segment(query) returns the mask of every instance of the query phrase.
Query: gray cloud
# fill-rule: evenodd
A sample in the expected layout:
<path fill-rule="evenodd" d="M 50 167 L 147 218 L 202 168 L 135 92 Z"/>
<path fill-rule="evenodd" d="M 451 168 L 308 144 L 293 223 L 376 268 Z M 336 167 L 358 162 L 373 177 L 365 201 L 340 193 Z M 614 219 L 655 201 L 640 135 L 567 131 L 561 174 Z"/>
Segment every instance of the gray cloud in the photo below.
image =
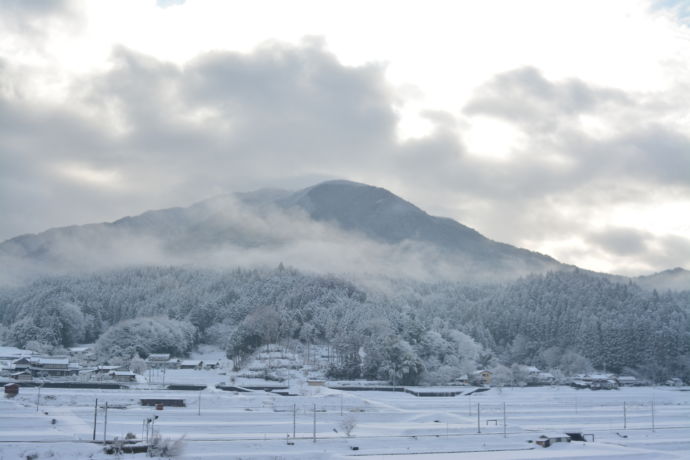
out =
<path fill-rule="evenodd" d="M 607 104 L 631 104 L 629 98 L 621 91 L 605 88 L 593 87 L 578 79 L 571 79 L 556 84 L 546 79 L 539 70 L 532 67 L 526 67 L 497 75 L 479 89 L 465 108 L 465 112 L 471 115 L 476 114 L 490 115 L 516 123 L 528 129 L 544 132 L 556 130 L 559 124 L 580 114 L 594 111 Z"/>
<path fill-rule="evenodd" d="M 644 254 L 648 250 L 648 246 L 647 242 L 652 235 L 634 228 L 611 228 L 605 230 L 593 233 L 590 238 L 591 242 L 598 244 L 600 248 L 615 255 L 622 256 L 639 256 Z"/>
<path fill-rule="evenodd" d="M 66 28 L 76 30 L 84 25 L 79 10 L 77 0 L 0 0 L 0 27 L 7 33 L 14 34 L 13 40 L 19 40 L 23 46 L 40 47 L 48 37 L 50 33 L 58 28 Z"/>
<path fill-rule="evenodd" d="M 590 211 L 620 203 L 646 203 L 670 187 L 690 189 L 690 141 L 685 133 L 660 121 L 676 111 L 681 94 L 638 95 L 593 86 L 576 79 L 553 82 L 531 67 L 498 75 L 479 89 L 460 116 L 437 112 L 425 114 L 435 128 L 426 137 L 400 142 L 396 137 L 398 99 L 380 65 L 344 66 L 315 38 L 296 46 L 270 42 L 249 53 L 218 51 L 199 56 L 181 67 L 123 48 L 114 49 L 110 70 L 75 81 L 68 106 L 47 105 L 15 92 L 0 92 L 0 213 L 7 218 L 0 228 L 0 239 L 53 226 L 113 219 L 145 210 L 185 204 L 228 191 L 249 190 L 266 186 L 296 188 L 338 176 L 384 186 L 431 211 L 444 210 L 490 237 L 515 244 L 570 235 L 583 235 L 595 249 L 605 246 L 608 257 L 616 257 L 633 248 L 655 268 L 690 264 L 690 257 L 676 255 L 644 249 L 661 243 L 651 235 L 647 239 L 589 228 Z M 479 115 L 494 117 L 515 125 L 526 134 L 529 142 L 501 163 L 471 154 L 458 135 L 461 126 Z M 591 134 L 581 122 L 581 115 L 603 116 L 611 131 L 604 137 Z M 22 73 L 7 62 L 0 66 L 0 86 L 17 85 Z M 113 181 L 99 182 L 99 174 Z"/>

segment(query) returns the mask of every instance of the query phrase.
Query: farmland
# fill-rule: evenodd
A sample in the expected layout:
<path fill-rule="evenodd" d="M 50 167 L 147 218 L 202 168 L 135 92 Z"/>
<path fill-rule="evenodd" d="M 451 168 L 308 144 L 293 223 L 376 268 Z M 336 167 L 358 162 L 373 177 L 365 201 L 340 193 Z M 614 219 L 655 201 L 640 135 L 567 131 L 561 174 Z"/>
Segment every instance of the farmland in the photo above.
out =
<path fill-rule="evenodd" d="M 366 391 L 350 392 L 300 385 L 290 389 L 297 396 L 282 396 L 262 391 L 240 393 L 221 391 L 211 386 L 202 391 L 169 391 L 152 389 L 98 390 L 43 388 L 38 400 L 38 388 L 22 388 L 18 396 L 0 400 L 0 458 L 4 460 L 37 454 L 37 458 L 113 458 L 102 453 L 102 446 L 92 443 L 95 399 L 100 401 L 96 421 L 96 440 L 123 438 L 130 432 L 138 439 L 145 438 L 146 419 L 153 419 L 153 429 L 165 439 L 182 439 L 184 458 L 342 458 L 352 455 L 364 455 L 370 458 L 480 458 L 686 458 L 690 447 L 690 393 L 687 388 L 667 387 L 624 388 L 614 391 L 577 390 L 563 386 L 531 388 L 493 388 L 485 392 L 451 397 L 420 397 L 400 392 Z M 585 433 L 587 441 L 557 444 L 544 449 L 531 442 L 543 435 L 561 434 L 565 432 Z M 166 407 L 162 410 L 140 405 L 140 399 L 184 399 L 185 407 Z M 121 458 L 143 458 L 145 454 L 125 454 Z M 345 421 L 349 421 L 352 429 L 350 436 L 345 435 Z M 106 400 L 109 406 L 107 428 L 104 422 Z M 474 388 L 465 387 L 465 394 Z"/>

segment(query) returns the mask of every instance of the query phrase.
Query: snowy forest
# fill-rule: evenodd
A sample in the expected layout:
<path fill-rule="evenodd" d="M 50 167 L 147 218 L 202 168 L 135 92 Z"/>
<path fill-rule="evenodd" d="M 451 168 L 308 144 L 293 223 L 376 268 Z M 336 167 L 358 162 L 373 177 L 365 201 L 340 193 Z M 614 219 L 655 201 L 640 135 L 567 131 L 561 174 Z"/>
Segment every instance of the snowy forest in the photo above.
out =
<path fill-rule="evenodd" d="M 442 384 L 481 368 L 493 369 L 496 383 L 509 383 L 517 365 L 533 365 L 561 376 L 596 370 L 628 373 L 659 382 L 675 375 L 690 380 L 690 292 L 649 292 L 631 282 L 619 283 L 597 274 L 577 269 L 530 276 L 507 284 L 428 283 L 388 279 L 368 282 L 305 273 L 281 266 L 273 270 L 239 269 L 224 271 L 158 267 L 127 269 L 76 277 L 43 278 L 26 286 L 0 289 L 0 342 L 50 353 L 81 343 L 96 342 L 96 351 L 104 363 L 123 363 L 161 351 L 182 357 L 200 343 L 221 345 L 238 366 L 255 350 L 267 343 L 279 343 L 289 348 L 305 350 L 316 344 L 329 349 L 328 376 L 335 379 L 363 378 L 389 381 L 396 384 Z"/>

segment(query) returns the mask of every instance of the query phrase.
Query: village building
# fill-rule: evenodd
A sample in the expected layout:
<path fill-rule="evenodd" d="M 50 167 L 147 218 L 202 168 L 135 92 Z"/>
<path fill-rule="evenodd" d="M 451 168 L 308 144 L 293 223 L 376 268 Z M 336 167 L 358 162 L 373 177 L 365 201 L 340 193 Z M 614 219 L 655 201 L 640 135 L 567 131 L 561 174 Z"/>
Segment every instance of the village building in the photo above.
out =
<path fill-rule="evenodd" d="M 8 383 L 4 385 L 4 393 L 8 396 L 14 396 L 18 394 L 19 392 L 19 385 L 16 383 Z"/>
<path fill-rule="evenodd" d="M 616 379 L 617 383 L 618 381 L 619 386 L 640 386 L 644 384 L 645 383 L 633 376 L 620 376 L 616 377 Z"/>
<path fill-rule="evenodd" d="M 136 382 L 136 374 L 130 371 L 113 371 L 109 374 L 113 380 L 120 382 Z"/>
<path fill-rule="evenodd" d="M 30 371 L 34 377 L 59 377 L 74 376 L 79 374 L 80 367 L 78 363 L 71 363 L 67 357 L 32 357 L 30 360 Z"/>
<path fill-rule="evenodd" d="M 470 377 L 471 384 L 479 385 L 490 385 L 492 377 L 492 372 L 487 370 L 479 370 L 472 373 Z"/>
<path fill-rule="evenodd" d="M 18 381 L 32 381 L 33 377 L 31 373 L 27 370 L 22 370 L 24 371 L 17 372 L 10 375 L 11 378 Z"/>
<path fill-rule="evenodd" d="M 146 359 L 146 364 L 149 369 L 176 369 L 180 367 L 181 359 L 171 358 L 170 354 L 166 353 L 154 353 L 149 355 Z"/>
<path fill-rule="evenodd" d="M 179 363 L 179 369 L 188 369 L 201 370 L 203 367 L 203 361 L 199 360 L 184 360 Z"/>

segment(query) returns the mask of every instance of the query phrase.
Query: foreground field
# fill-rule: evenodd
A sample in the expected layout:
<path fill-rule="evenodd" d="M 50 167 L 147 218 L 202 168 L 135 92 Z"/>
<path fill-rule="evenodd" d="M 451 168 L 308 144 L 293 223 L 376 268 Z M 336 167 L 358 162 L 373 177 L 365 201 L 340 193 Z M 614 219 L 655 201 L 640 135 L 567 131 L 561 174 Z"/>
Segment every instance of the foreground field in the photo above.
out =
<path fill-rule="evenodd" d="M 301 396 L 281 396 L 263 392 L 235 393 L 209 389 L 199 392 L 148 390 L 86 390 L 42 389 L 39 401 L 37 388 L 23 388 L 16 398 L 0 400 L 0 460 L 26 458 L 35 454 L 37 459 L 114 458 L 102 453 L 102 446 L 91 443 L 94 432 L 94 402 L 109 404 L 107 430 L 104 434 L 104 409 L 98 408 L 96 429 L 96 440 L 121 438 L 130 433 L 142 438 L 145 419 L 158 416 L 153 428 L 164 438 L 183 439 L 183 458 L 343 458 L 354 455 L 370 458 L 497 459 L 595 458 L 606 459 L 657 459 L 690 458 L 690 391 L 686 388 L 627 388 L 616 391 L 575 390 L 567 387 L 496 389 L 468 396 L 444 397 L 417 397 L 404 393 L 382 392 L 344 392 L 318 387 L 303 387 Z M 560 434 L 564 432 L 586 433 L 588 442 L 575 442 L 543 448 L 529 442 L 544 434 Z M 141 398 L 183 398 L 187 407 L 166 407 L 161 411 L 139 405 Z M 349 438 L 345 433 L 343 420 L 350 421 L 354 427 Z M 121 458 L 144 458 L 144 454 L 125 454 Z"/>

